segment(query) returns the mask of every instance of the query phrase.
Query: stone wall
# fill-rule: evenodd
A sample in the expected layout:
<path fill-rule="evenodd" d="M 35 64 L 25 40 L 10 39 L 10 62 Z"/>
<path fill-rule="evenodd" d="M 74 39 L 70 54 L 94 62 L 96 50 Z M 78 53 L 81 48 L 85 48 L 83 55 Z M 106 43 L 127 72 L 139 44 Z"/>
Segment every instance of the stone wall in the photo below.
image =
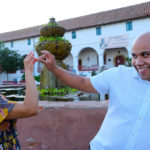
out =
<path fill-rule="evenodd" d="M 100 127 L 106 113 L 107 109 L 107 107 L 102 107 L 96 108 L 92 107 L 88 107 L 84 106 L 86 107 L 63 107 L 49 108 L 41 109 L 38 115 L 33 117 L 23 119 L 19 119 L 17 125 L 18 126 L 19 138 L 21 144 L 22 150 L 88 150 L 88 147 L 89 143 L 93 138 L 96 134 Z"/>

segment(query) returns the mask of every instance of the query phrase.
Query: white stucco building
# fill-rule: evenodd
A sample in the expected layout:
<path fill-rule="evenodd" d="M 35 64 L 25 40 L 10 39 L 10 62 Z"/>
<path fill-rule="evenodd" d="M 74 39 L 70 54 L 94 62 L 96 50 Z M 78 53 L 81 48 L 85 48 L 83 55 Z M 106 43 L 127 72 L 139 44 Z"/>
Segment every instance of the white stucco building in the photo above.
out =
<path fill-rule="evenodd" d="M 131 57 L 131 50 L 132 44 L 135 38 L 140 34 L 144 32 L 150 31 L 150 2 L 140 4 L 121 8 L 108 11 L 101 12 L 80 17 L 59 21 L 58 20 L 58 24 L 66 28 L 66 32 L 64 36 L 72 45 L 71 54 L 63 61 L 70 66 L 70 69 L 74 68 L 77 74 L 83 75 L 90 76 L 92 71 L 97 71 L 103 67 L 108 68 L 122 64 L 126 64 L 126 57 Z M 42 25 L 24 29 L 0 34 L 0 40 L 4 42 L 6 47 L 10 49 L 17 50 L 22 54 L 27 54 L 31 51 L 35 52 L 35 56 L 37 56 L 34 46 L 38 40 L 40 35 L 39 30 Z M 17 78 L 20 80 L 23 73 L 19 71 L 15 74 L 9 74 L 9 80 L 14 80 L 12 79 Z M 38 62 L 34 69 L 34 75 L 39 75 L 41 66 Z M 6 80 L 6 75 L 1 73 L 1 80 Z"/>

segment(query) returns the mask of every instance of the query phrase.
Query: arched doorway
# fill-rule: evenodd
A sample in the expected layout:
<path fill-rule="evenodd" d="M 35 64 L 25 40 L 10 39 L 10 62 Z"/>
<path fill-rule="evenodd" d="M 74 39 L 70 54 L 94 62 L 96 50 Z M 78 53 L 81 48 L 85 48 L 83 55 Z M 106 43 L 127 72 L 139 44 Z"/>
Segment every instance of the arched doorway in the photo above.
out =
<path fill-rule="evenodd" d="M 124 55 L 117 55 L 114 59 L 114 63 L 116 67 L 120 65 L 126 64 L 125 63 L 125 59 Z"/>
<path fill-rule="evenodd" d="M 98 55 L 97 52 L 92 48 L 89 47 L 82 49 L 79 54 L 78 61 L 78 68 L 80 75 L 84 75 L 91 76 L 91 74 L 93 71 L 97 71 L 98 69 L 98 61 L 99 63 L 98 59 Z"/>
<path fill-rule="evenodd" d="M 104 62 L 105 68 L 109 68 L 114 67 L 120 65 L 122 65 L 126 63 L 126 59 L 128 56 L 128 50 L 125 48 L 115 48 L 111 49 L 106 49 L 104 52 Z"/>

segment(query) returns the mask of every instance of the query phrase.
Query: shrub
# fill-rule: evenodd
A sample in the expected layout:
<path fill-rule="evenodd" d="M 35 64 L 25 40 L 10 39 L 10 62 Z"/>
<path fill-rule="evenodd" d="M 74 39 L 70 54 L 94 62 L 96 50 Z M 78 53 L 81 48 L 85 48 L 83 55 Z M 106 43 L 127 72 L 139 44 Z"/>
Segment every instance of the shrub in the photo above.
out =
<path fill-rule="evenodd" d="M 40 75 L 36 76 L 34 76 L 34 79 L 38 82 L 40 82 Z"/>

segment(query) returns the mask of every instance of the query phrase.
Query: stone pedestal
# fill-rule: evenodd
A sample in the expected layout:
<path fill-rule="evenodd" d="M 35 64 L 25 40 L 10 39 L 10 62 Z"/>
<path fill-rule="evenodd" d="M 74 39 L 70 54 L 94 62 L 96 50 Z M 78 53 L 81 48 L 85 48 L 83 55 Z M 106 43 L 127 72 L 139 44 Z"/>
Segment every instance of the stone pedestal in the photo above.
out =
<path fill-rule="evenodd" d="M 40 88 L 40 89 L 49 88 L 64 88 L 65 86 L 51 71 L 47 70 L 45 66 L 44 65 L 41 73 Z M 65 69 L 65 65 L 62 60 L 56 60 L 56 65 L 60 67 Z"/>

